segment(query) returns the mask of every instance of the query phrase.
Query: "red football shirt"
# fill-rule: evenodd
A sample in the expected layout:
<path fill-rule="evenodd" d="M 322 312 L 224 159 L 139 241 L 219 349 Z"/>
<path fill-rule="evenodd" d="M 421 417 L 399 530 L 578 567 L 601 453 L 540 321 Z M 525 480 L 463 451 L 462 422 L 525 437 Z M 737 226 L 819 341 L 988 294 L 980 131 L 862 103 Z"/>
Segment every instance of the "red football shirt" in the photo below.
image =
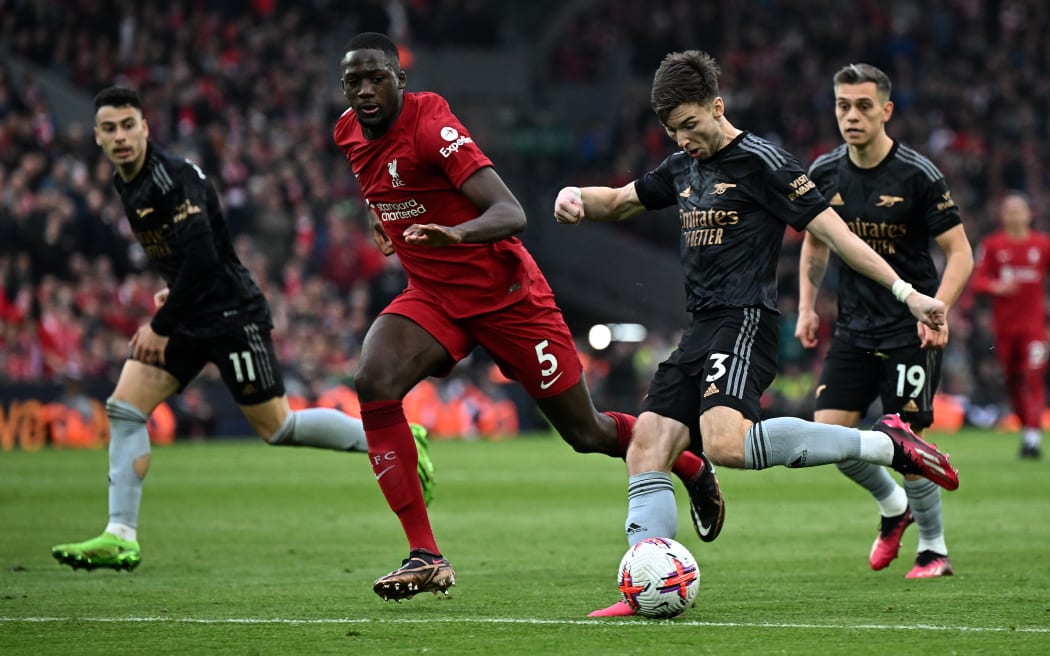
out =
<path fill-rule="evenodd" d="M 532 281 L 543 279 L 534 260 L 516 237 L 489 243 L 432 247 L 406 244 L 402 232 L 411 225 L 433 223 L 451 227 L 478 217 L 481 212 L 459 189 L 474 172 L 492 164 L 451 111 L 445 99 L 431 92 L 405 93 L 403 110 L 387 133 L 374 140 L 366 139 L 354 112 L 348 109 L 335 124 L 334 139 L 346 156 L 370 208 L 379 218 L 407 274 L 410 287 L 433 296 L 455 319 L 472 316 L 504 307 L 522 298 Z"/>
<path fill-rule="evenodd" d="M 1018 285 L 1016 291 L 1009 295 L 991 295 L 995 330 L 998 335 L 1011 334 L 1041 334 L 1047 331 L 1046 314 L 1045 286 L 1050 265 L 1050 235 L 1031 231 L 1026 239 L 1020 240 L 1011 239 L 1003 231 L 997 231 L 985 238 L 978 250 L 977 261 L 971 283 L 977 293 L 991 294 L 993 284 L 999 281 L 1012 281 Z"/>

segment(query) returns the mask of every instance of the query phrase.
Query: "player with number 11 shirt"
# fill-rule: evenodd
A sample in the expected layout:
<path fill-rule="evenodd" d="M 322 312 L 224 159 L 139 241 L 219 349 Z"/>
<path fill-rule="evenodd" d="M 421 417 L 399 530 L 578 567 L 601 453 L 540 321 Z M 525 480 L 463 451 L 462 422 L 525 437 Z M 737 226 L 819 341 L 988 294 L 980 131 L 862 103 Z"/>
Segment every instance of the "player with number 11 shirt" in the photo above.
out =
<path fill-rule="evenodd" d="M 391 509 L 398 515 L 411 550 L 401 567 L 376 580 L 374 590 L 381 598 L 401 601 L 421 592 L 446 593 L 456 576 L 439 551 L 414 473 L 415 455 L 401 400 L 424 377 L 446 374 L 477 346 L 485 347 L 504 375 L 521 383 L 562 437 L 577 451 L 624 457 L 635 417 L 619 413 L 599 413 L 591 402 L 573 340 L 546 280 L 516 235 L 527 223 L 522 207 L 444 99 L 435 93 L 408 92 L 396 45 L 386 35 L 365 32 L 351 39 L 341 63 L 342 87 L 350 108 L 336 122 L 333 138 L 345 154 L 366 199 L 373 236 L 384 255 L 398 255 L 408 276 L 408 287 L 385 308 L 366 334 L 355 380 L 374 473 Z M 686 484 L 706 540 L 714 539 L 721 525 L 722 503 L 712 469 L 696 454 L 686 454 L 675 466 Z"/>
<path fill-rule="evenodd" d="M 330 407 L 291 410 L 271 335 L 272 323 L 268 303 L 234 249 L 218 195 L 210 180 L 196 164 L 156 148 L 149 139 L 150 131 L 137 90 L 116 86 L 102 90 L 95 98 L 95 141 L 115 169 L 114 180 L 136 240 L 167 286 L 155 293 L 156 314 L 136 330 L 129 343 L 130 353 L 105 408 L 109 424 L 109 520 L 102 534 L 87 540 L 53 546 L 51 555 L 61 563 L 75 568 L 133 570 L 142 561 L 137 529 L 143 484 L 152 460 L 147 421 L 154 409 L 194 380 L 205 365 L 212 362 L 252 428 L 269 444 L 277 446 L 304 446 L 351 452 L 367 451 L 362 422 Z M 420 485 L 430 490 L 433 482 L 424 428 L 413 427 L 420 447 L 419 466 Z M 211 557 L 223 550 L 207 549 Z"/>

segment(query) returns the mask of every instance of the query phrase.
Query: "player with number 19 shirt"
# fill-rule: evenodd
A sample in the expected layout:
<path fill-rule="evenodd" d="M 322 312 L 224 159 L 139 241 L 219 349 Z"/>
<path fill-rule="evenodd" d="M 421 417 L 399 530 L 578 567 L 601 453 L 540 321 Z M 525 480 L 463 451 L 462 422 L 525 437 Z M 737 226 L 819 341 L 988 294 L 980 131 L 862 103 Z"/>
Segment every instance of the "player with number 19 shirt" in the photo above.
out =
<path fill-rule="evenodd" d="M 953 201 L 944 176 L 930 160 L 904 144 L 894 141 L 884 160 L 873 168 L 861 168 L 850 161 L 845 144 L 818 158 L 810 168 L 810 177 L 855 233 L 863 239 L 920 292 L 934 295 L 940 284 L 940 277 L 930 252 L 929 242 L 962 223 L 958 209 Z M 872 349 L 898 348 L 917 343 L 914 316 L 889 293 L 875 282 L 847 267 L 840 267 L 838 277 L 838 314 L 835 328 L 860 346 Z"/>
<path fill-rule="evenodd" d="M 942 350 L 921 348 L 914 317 L 888 291 L 848 267 L 838 267 L 838 308 L 835 330 L 818 389 L 817 408 L 864 412 L 876 396 L 881 396 L 884 412 L 899 412 L 918 432 L 931 425 L 933 418 L 933 398 L 939 382 Z M 942 174 L 927 158 L 895 140 L 884 160 L 872 168 L 861 168 L 850 161 L 845 144 L 817 159 L 811 167 L 810 176 L 847 222 L 853 232 L 861 237 L 919 291 L 935 296 L 941 283 L 928 244 L 962 223 Z"/>
<path fill-rule="evenodd" d="M 885 128 L 894 110 L 889 76 L 875 67 L 864 63 L 847 65 L 834 75 L 835 111 L 844 144 L 815 160 L 809 175 L 849 227 L 919 291 L 942 300 L 948 313 L 963 290 L 973 267 L 972 250 L 943 174 L 925 156 L 890 137 Z M 919 434 L 933 422 L 933 400 L 939 381 L 943 348 L 949 340 L 949 326 L 933 331 L 904 311 L 891 293 L 846 267 L 840 267 L 837 289 L 839 313 L 816 393 L 815 422 L 856 427 L 873 401 L 881 399 L 883 412 L 898 413 Z M 950 575 L 952 570 L 943 534 L 940 489 L 921 477 L 906 474 L 903 488 L 882 468 L 854 460 L 839 464 L 839 471 L 870 492 L 880 508 L 880 530 L 868 558 L 873 570 L 885 569 L 898 555 L 902 533 L 914 519 L 921 535 L 915 565 L 907 578 L 927 578 Z M 796 335 L 807 349 L 816 345 L 819 320 L 815 308 L 816 294 L 830 258 L 829 248 L 807 235 L 801 250 L 799 309 Z M 930 251 L 933 243 L 944 255 L 944 274 L 939 274 Z"/>

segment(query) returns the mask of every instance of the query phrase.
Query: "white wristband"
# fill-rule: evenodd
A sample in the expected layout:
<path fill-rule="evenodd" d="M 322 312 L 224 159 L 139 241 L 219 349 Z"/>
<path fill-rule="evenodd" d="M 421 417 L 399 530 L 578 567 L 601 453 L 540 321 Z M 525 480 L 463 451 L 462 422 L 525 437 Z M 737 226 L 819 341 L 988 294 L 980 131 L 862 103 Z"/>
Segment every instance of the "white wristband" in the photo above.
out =
<path fill-rule="evenodd" d="M 893 294 L 899 302 L 906 303 L 906 300 L 914 290 L 913 285 L 901 279 L 897 279 L 893 284 L 891 290 Z"/>

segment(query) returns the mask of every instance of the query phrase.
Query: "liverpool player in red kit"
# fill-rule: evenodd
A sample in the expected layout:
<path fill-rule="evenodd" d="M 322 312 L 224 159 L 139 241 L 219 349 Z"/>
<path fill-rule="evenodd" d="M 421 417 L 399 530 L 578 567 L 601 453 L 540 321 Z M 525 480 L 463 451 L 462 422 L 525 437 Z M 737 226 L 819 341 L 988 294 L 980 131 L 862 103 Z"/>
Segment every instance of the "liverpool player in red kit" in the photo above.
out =
<path fill-rule="evenodd" d="M 375 581 L 374 591 L 384 599 L 404 600 L 420 592 L 445 593 L 455 581 L 454 571 L 438 550 L 416 476 L 416 453 L 401 402 L 406 393 L 424 377 L 444 374 L 479 345 L 487 350 L 505 375 L 521 383 L 559 433 L 575 450 L 624 457 L 634 418 L 620 413 L 599 413 L 592 404 L 572 338 L 547 283 L 531 256 L 513 235 L 525 228 L 526 218 L 519 203 L 442 97 L 432 93 L 405 93 L 406 75 L 401 69 L 396 45 L 385 35 L 366 32 L 351 39 L 341 63 L 342 88 L 350 106 L 337 122 L 333 136 L 348 160 L 367 201 L 374 239 L 386 256 L 397 253 L 408 276 L 408 287 L 381 312 L 365 337 L 355 383 L 375 476 L 392 510 L 398 515 L 411 550 L 401 567 Z M 724 508 L 713 469 L 702 457 L 688 452 L 674 464 L 689 491 L 695 527 L 703 540 L 712 541 L 721 529 Z"/>
<path fill-rule="evenodd" d="M 1010 401 L 1022 424 L 1023 438 L 1020 456 L 1026 458 L 1039 458 L 1041 454 L 1041 415 L 1046 404 L 1045 381 L 1048 351 L 1048 331 L 1046 315 L 1045 287 L 1050 263 L 1050 235 L 1031 230 L 1032 213 L 1027 198 L 1021 193 L 1011 193 L 1004 198 L 1000 207 L 1001 228 L 984 239 L 978 251 L 978 260 L 972 282 L 975 292 L 991 295 L 997 355 L 1002 369 Z"/>

